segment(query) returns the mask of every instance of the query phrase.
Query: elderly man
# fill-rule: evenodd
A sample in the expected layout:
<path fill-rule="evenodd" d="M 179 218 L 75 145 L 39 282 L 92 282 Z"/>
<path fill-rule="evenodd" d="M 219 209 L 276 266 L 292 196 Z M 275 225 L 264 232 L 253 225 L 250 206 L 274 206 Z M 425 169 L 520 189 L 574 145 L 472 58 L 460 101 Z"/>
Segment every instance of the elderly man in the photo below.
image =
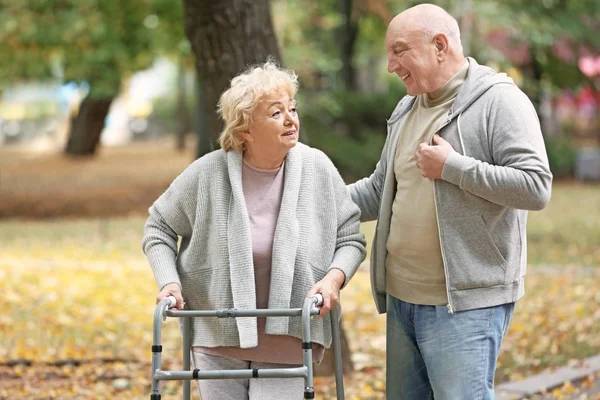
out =
<path fill-rule="evenodd" d="M 398 14 L 389 25 L 386 36 L 389 72 L 397 74 L 407 87 L 408 95 L 400 101 L 388 121 L 388 135 L 380 161 L 372 175 L 348 186 L 353 200 L 361 209 L 363 221 L 378 219 L 371 260 L 371 273 L 373 293 L 380 313 L 387 312 L 387 399 L 477 400 L 493 398 L 493 384 L 497 357 L 517 300 L 523 296 L 526 265 L 526 210 L 540 210 L 549 203 L 552 179 L 538 119 L 530 101 L 511 79 L 463 55 L 458 24 L 446 11 L 436 5 L 422 4 Z"/>

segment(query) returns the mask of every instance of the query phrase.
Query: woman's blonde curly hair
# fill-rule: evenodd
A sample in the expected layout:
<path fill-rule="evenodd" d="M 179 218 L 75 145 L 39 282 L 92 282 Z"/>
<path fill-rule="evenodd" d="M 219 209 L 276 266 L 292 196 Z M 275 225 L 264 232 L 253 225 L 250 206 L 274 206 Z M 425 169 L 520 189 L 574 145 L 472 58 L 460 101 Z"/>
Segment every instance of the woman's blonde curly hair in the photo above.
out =
<path fill-rule="evenodd" d="M 218 112 L 224 122 L 224 128 L 219 137 L 220 147 L 226 151 L 234 150 L 240 152 L 244 150 L 244 141 L 240 133 L 247 131 L 252 121 L 252 114 L 259 101 L 266 95 L 283 91 L 287 92 L 291 98 L 295 97 L 298 87 L 298 77 L 293 71 L 280 68 L 270 57 L 264 64 L 250 67 L 244 72 L 232 79 L 230 86 L 221 96 L 218 105 Z"/>

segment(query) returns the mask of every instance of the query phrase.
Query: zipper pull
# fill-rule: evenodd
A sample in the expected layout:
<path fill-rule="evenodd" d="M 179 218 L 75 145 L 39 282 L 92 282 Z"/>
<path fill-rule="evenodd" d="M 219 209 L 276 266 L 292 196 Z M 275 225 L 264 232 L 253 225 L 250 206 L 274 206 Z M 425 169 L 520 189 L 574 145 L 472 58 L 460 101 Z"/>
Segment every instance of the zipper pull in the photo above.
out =
<path fill-rule="evenodd" d="M 454 312 L 452 307 L 450 303 L 448 303 L 447 306 L 448 312 L 449 314 L 453 314 Z"/>

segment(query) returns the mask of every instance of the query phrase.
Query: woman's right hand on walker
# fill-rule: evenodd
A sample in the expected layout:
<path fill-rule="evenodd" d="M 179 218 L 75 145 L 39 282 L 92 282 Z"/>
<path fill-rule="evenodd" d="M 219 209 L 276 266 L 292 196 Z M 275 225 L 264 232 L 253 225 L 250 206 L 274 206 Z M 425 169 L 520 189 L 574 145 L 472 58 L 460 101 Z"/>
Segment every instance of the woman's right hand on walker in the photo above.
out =
<path fill-rule="evenodd" d="M 183 310 L 185 303 L 182 296 L 181 291 L 181 287 L 176 283 L 169 283 L 162 288 L 156 299 L 156 304 L 160 303 L 164 299 L 169 296 L 174 296 L 176 300 L 176 304 L 174 308 L 178 310 Z"/>

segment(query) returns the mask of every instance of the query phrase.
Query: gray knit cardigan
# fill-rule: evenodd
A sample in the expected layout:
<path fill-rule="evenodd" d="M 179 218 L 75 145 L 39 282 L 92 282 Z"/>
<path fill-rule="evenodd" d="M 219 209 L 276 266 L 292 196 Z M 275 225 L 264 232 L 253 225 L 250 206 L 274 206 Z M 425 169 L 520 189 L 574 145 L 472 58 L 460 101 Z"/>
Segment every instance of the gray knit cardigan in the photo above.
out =
<path fill-rule="evenodd" d="M 217 150 L 195 161 L 180 175 L 149 209 L 149 217 L 144 228 L 143 249 L 152 268 L 159 290 L 169 283 L 180 283 L 187 310 L 234 309 L 256 309 L 253 259 L 249 220 L 242 189 L 242 156 L 240 152 Z M 359 231 L 360 211 L 352 201 L 337 170 L 323 152 L 298 143 L 286 156 L 282 202 L 273 241 L 272 267 L 268 308 L 300 308 L 309 289 L 333 267 L 345 272 L 347 284 L 365 257 L 365 238 Z M 255 347 L 257 343 L 257 318 L 195 318 L 192 324 L 192 346 L 226 346 Z M 266 327 L 267 334 L 301 337 L 301 322 L 299 317 L 268 317 Z M 328 347 L 331 343 L 330 320 L 327 316 L 312 322 L 312 341 Z"/>

